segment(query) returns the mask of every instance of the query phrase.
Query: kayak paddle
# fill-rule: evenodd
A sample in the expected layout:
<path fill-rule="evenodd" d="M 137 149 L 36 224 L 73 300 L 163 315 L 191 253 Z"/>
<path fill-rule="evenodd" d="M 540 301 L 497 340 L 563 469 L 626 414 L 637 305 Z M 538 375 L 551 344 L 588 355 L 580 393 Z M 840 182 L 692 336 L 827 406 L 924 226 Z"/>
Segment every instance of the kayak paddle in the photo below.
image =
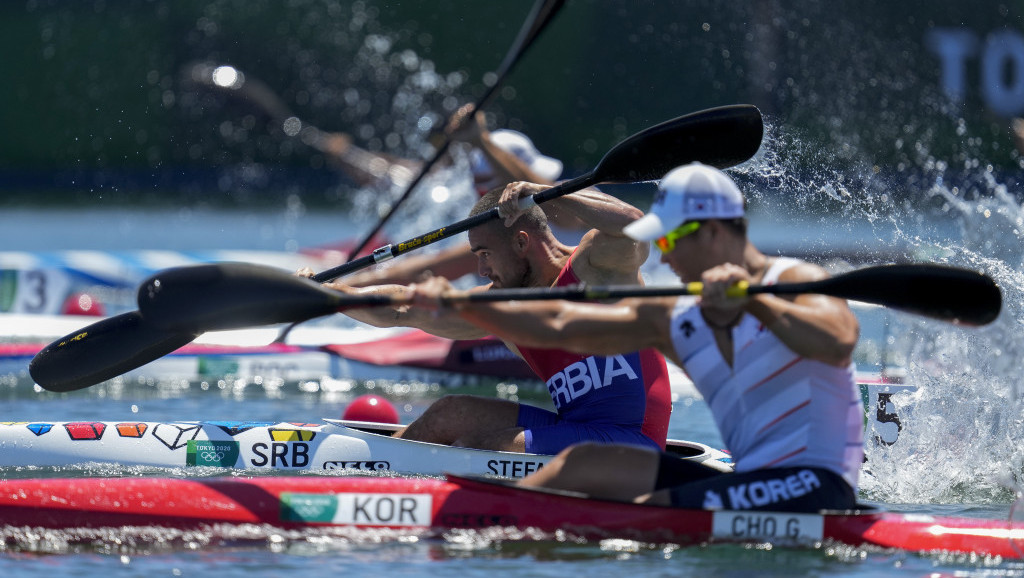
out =
<path fill-rule="evenodd" d="M 763 121 L 760 111 L 753 105 L 729 105 L 688 114 L 659 124 L 635 134 L 613 147 L 589 173 L 558 184 L 526 199 L 526 207 L 531 203 L 539 204 L 600 183 L 630 183 L 659 179 L 673 168 L 695 161 L 720 168 L 735 166 L 752 158 L 759 148 L 763 137 Z M 486 222 L 500 218 L 497 207 L 488 211 L 396 244 L 391 244 L 375 249 L 372 253 L 314 275 L 313 281 L 325 282 L 448 238 Z"/>
<path fill-rule="evenodd" d="M 504 79 L 564 4 L 564 0 L 537 0 L 504 60 L 495 74 L 495 79 L 473 105 L 464 118 L 466 122 L 473 122 L 473 117 L 477 111 L 487 105 L 496 94 L 498 88 Z M 446 131 L 441 131 L 442 139 L 432 157 L 421 166 L 415 177 L 407 184 L 403 193 L 376 224 L 351 251 L 350 255 L 358 255 L 378 233 L 447 151 L 451 143 L 450 136 Z"/>
<path fill-rule="evenodd" d="M 104 319 L 54 341 L 39 352 L 29 364 L 29 372 L 35 382 L 49 391 L 61 392 L 72 391 L 110 379 L 170 353 L 194 340 L 198 333 L 164 330 L 144 322 L 139 311 L 132 311 Z"/>
<path fill-rule="evenodd" d="M 533 202 L 540 203 L 603 182 L 623 183 L 658 179 L 674 167 L 696 161 L 723 169 L 747 161 L 758 151 L 763 135 L 763 120 L 757 108 L 750 105 L 733 105 L 691 113 L 646 129 L 626 139 L 611 149 L 591 172 L 546 190 L 532 197 Z M 168 332 L 145 319 L 137 312 L 130 312 L 93 324 L 54 342 L 38 353 L 29 364 L 29 372 L 38 385 L 50 391 L 65 392 L 85 388 L 145 364 L 171 352 L 195 338 L 201 331 Z M 497 209 L 486 212 L 398 244 L 378 248 L 373 253 L 315 275 L 313 281 L 324 282 L 450 237 L 487 221 L 500 218 Z M 179 311 L 181 325 L 201 327 L 210 308 L 200 304 L 205 297 L 199 296 L 196 302 Z M 259 298 L 273 309 L 280 297 L 261 292 Z M 205 312 L 193 317 L 190 312 L 192 305 L 201 307 Z M 259 323 L 272 323 L 273 314 L 269 313 Z M 300 320 L 291 314 L 287 321 Z"/>
<path fill-rule="evenodd" d="M 387 295 L 348 295 L 326 288 L 311 280 L 295 276 L 277 268 L 245 263 L 219 263 L 168 269 L 151 277 L 139 289 L 139 306 L 145 321 L 168 330 L 192 333 L 305 320 L 350 308 L 406 304 L 409 300 Z M 734 296 L 761 294 L 789 295 L 813 293 L 879 305 L 968 326 L 984 325 L 993 321 L 999 314 L 1002 300 L 1000 290 L 990 277 L 970 270 L 930 264 L 908 264 L 867 267 L 813 282 L 734 287 L 731 291 Z M 671 287 L 616 286 L 497 289 L 462 295 L 451 301 L 472 302 L 563 299 L 588 300 L 633 297 L 652 297 L 700 294 L 703 284 L 696 282 Z"/>

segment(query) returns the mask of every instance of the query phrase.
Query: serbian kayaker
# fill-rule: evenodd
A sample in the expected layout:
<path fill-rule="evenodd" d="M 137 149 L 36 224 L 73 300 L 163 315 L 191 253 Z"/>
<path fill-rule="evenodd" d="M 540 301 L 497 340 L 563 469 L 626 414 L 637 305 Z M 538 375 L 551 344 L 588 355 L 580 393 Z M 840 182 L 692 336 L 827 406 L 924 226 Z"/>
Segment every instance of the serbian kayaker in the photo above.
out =
<path fill-rule="evenodd" d="M 525 347 L 506 340 L 507 345 L 530 365 L 547 386 L 557 412 L 502 399 L 453 394 L 439 399 L 398 435 L 403 438 L 475 448 L 553 454 L 579 441 L 614 442 L 641 445 L 656 450 L 665 446 L 671 409 L 671 391 L 665 358 L 653 349 L 619 352 L 610 356 L 581 355 L 555 349 Z M 592 284 L 640 284 L 639 269 L 649 255 L 649 244 L 626 237 L 621 228 L 643 215 L 637 208 L 591 188 L 567 195 L 524 211 L 518 208 L 519 199 L 549 188 L 545 185 L 519 182 L 487 192 L 473 207 L 471 216 L 497 208 L 504 219 L 491 221 L 468 231 L 470 247 L 478 262 L 478 273 L 491 282 L 475 289 L 560 286 L 586 282 Z M 452 339 L 472 339 L 486 336 L 489 332 L 456 316 L 439 317 L 427 309 L 403 306 L 345 311 L 351 317 L 378 327 L 407 326 Z M 591 227 L 577 247 L 564 244 L 550 230 L 546 213 L 569 213 Z M 340 283 L 327 285 L 348 294 L 411 294 L 412 286 L 390 285 L 356 288 Z"/>
<path fill-rule="evenodd" d="M 811 511 L 854 507 L 863 451 L 863 411 L 851 360 L 860 325 L 844 300 L 820 295 L 729 297 L 725 291 L 736 283 L 767 284 L 812 281 L 828 277 L 825 269 L 796 259 L 766 256 L 747 239 L 744 197 L 729 175 L 698 163 L 674 169 L 661 182 L 650 213 L 623 229 L 626 235 L 638 241 L 653 241 L 663 254 L 661 258 L 684 282 L 699 281 L 704 284 L 701 296 L 626 299 L 613 304 L 532 301 L 458 304 L 455 311 L 440 309 L 441 318 L 456 315 L 511 341 L 532 347 L 557 346 L 573 351 L 612 355 L 637 347 L 655 348 L 686 370 L 705 400 L 735 461 L 735 473 L 722 473 L 669 455 L 634 446 L 579 444 L 561 453 L 540 471 L 521 481 L 523 485 L 580 491 L 595 497 L 689 508 Z M 416 300 L 422 306 L 438 306 L 438 295 L 455 292 L 445 281 L 433 280 L 416 288 Z"/>
<path fill-rule="evenodd" d="M 562 174 L 563 164 L 559 160 L 541 153 L 530 138 L 521 132 L 505 129 L 489 131 L 484 113 L 478 110 L 472 119 L 467 117 L 473 105 L 465 105 L 453 114 L 446 129 L 453 141 L 469 147 L 470 167 L 475 189 L 481 197 L 488 191 L 518 181 L 553 185 Z M 347 277 L 345 283 L 357 287 L 385 284 L 408 284 L 432 275 L 455 279 L 475 272 L 477 259 L 471 251 L 468 242 L 460 242 L 439 251 L 396 259 Z M 584 226 L 570 214 L 549 215 L 551 223 L 570 230 L 579 230 Z"/>

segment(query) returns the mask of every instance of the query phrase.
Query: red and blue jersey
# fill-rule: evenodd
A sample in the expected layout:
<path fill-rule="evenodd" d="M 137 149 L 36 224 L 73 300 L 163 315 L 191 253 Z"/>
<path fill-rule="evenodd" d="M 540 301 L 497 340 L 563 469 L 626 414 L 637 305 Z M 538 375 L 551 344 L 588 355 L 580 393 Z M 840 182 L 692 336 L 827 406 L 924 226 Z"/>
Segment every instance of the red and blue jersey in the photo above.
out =
<path fill-rule="evenodd" d="M 663 356 L 653 348 L 627 354 L 607 356 L 577 354 L 563 350 L 533 348 L 517 345 L 519 352 L 532 369 L 545 381 L 561 421 L 586 424 L 591 430 L 606 426 L 614 431 L 639 433 L 664 450 L 671 411 L 671 392 L 667 366 Z M 554 286 L 563 286 L 581 283 L 572 269 L 572 257 L 559 273 Z M 630 441 L 615 433 L 614 439 L 599 439 L 593 441 Z"/>

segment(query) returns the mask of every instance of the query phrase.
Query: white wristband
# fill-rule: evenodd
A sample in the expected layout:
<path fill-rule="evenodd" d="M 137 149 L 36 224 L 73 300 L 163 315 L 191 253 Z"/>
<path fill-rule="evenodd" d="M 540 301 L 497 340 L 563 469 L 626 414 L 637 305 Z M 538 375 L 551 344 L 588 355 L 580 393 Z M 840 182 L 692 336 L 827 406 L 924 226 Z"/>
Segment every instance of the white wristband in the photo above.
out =
<path fill-rule="evenodd" d="M 529 196 L 518 198 L 518 208 L 522 211 L 528 210 L 533 207 L 537 206 L 533 195 Z"/>

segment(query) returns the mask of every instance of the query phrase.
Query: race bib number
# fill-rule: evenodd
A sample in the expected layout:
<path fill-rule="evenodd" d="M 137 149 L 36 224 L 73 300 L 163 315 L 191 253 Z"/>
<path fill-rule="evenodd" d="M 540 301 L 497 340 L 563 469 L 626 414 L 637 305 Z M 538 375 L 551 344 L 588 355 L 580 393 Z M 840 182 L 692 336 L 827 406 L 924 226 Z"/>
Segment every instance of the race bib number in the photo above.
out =
<path fill-rule="evenodd" d="M 794 514 L 771 512 L 741 511 L 720 511 L 713 514 L 713 537 L 731 540 L 749 540 L 809 542 L 823 540 L 824 516 L 810 514 Z"/>

